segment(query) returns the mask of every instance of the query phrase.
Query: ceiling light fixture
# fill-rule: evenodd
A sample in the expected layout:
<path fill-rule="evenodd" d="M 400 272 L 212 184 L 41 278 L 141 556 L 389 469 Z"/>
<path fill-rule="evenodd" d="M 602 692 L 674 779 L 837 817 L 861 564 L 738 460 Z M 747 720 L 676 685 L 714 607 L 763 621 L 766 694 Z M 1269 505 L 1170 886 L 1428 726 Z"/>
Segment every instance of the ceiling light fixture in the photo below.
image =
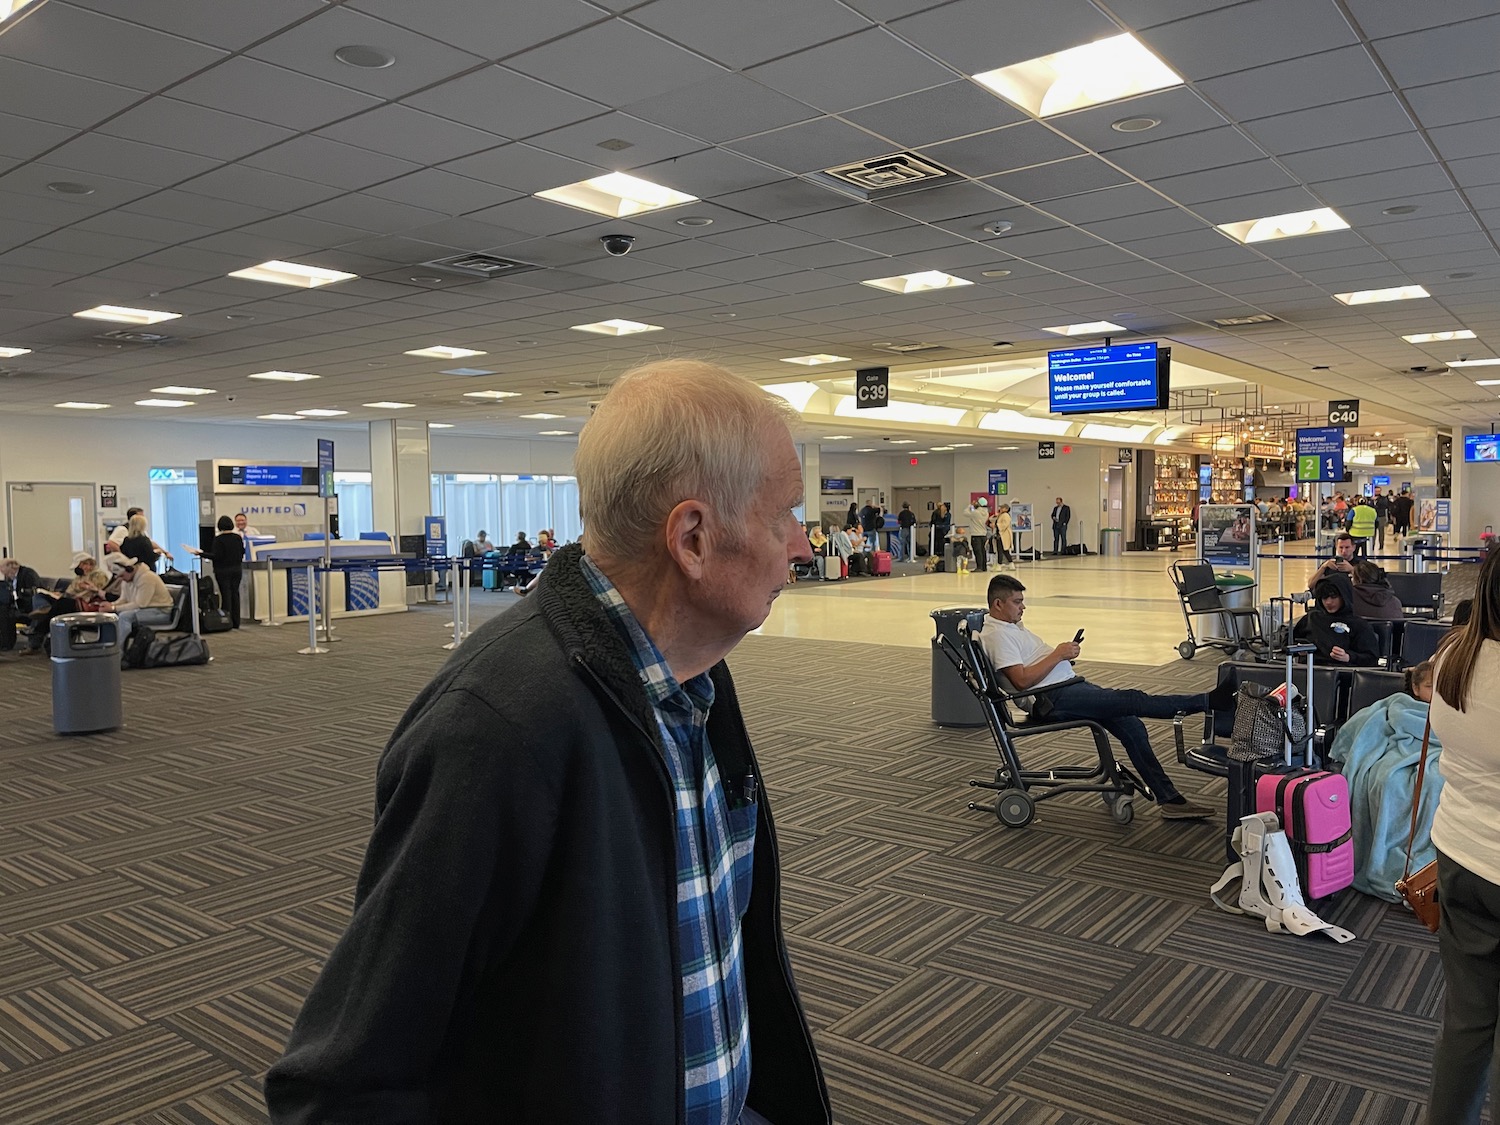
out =
<path fill-rule="evenodd" d="M 500 399 L 512 397 L 519 397 L 520 392 L 496 390 L 486 390 L 484 391 L 465 392 L 463 397 L 487 399 Z"/>
<path fill-rule="evenodd" d="M 1350 225 L 1329 207 L 1219 225 L 1215 228 L 1239 243 L 1248 244 L 1348 229 Z"/>
<path fill-rule="evenodd" d="M 102 305 L 71 314 L 75 317 L 89 319 L 140 325 L 149 325 L 180 318 L 182 314 L 109 305 Z"/>
<path fill-rule="evenodd" d="M 831 441 L 852 440 L 853 435 L 841 434 L 837 434 L 833 435 L 825 435 L 822 440 L 827 441 Z"/>
<path fill-rule="evenodd" d="M 92 186 L 82 183 L 67 181 L 57 181 L 46 184 L 47 190 L 57 194 L 77 196 L 85 196 L 93 194 L 95 190 Z M 4 0 L 0 0 L 0 8 L 3 8 Z"/>
<path fill-rule="evenodd" d="M 441 429 L 454 428 L 454 424 L 435 422 L 428 422 L 428 429 Z"/>
<path fill-rule="evenodd" d="M 1411 344 L 1423 344 L 1476 338 L 1476 334 L 1470 330 L 1456 330 L 1403 335 L 1402 339 Z"/>
<path fill-rule="evenodd" d="M 715 219 L 705 216 L 690 216 L 676 220 L 677 225 L 690 228 L 701 228 L 713 225 Z"/>
<path fill-rule="evenodd" d="M 303 421 L 307 419 L 296 414 L 275 413 L 256 416 L 258 419 L 265 420 L 288 421 Z"/>
<path fill-rule="evenodd" d="M 1382 210 L 1381 214 L 1388 216 L 1400 216 L 1414 213 L 1420 209 L 1416 205 L 1406 204 L 1402 204 L 1389 207 Z"/>
<path fill-rule="evenodd" d="M 296 382 L 312 380 L 320 378 L 317 374 L 274 370 L 250 374 L 248 378 L 258 380 Z"/>
<path fill-rule="evenodd" d="M 171 395 L 207 395 L 217 393 L 213 389 L 193 387 L 175 386 L 164 386 L 151 389 L 153 393 Z"/>
<path fill-rule="evenodd" d="M 606 175 L 534 193 L 536 197 L 613 218 L 621 218 L 691 202 L 697 202 L 699 198 L 623 173 L 611 173 Z"/>
<path fill-rule="evenodd" d="M 190 406 L 194 404 L 191 400 L 168 398 L 153 398 L 151 399 L 137 400 L 134 405 L 165 408 L 178 408 Z"/>
<path fill-rule="evenodd" d="M 1123 34 L 973 76 L 975 81 L 1036 116 L 1043 117 L 1118 100 L 1154 90 L 1182 85 L 1184 80 L 1130 34 Z"/>
<path fill-rule="evenodd" d="M 54 404 L 56 408 L 87 410 L 97 410 L 110 408 L 110 404 L 90 402 L 67 401 Z"/>
<path fill-rule="evenodd" d="M 861 284 L 899 294 L 908 294 L 947 288 L 971 285 L 971 281 L 938 271 L 925 271 L 917 273 L 862 281 Z"/>
<path fill-rule="evenodd" d="M 357 278 L 355 274 L 319 267 L 277 260 L 273 260 L 251 267 L 229 273 L 229 277 L 251 280 L 301 288 L 312 288 Z"/>
<path fill-rule="evenodd" d="M 876 450 L 872 448 L 859 448 L 859 449 L 852 450 L 857 453 L 869 453 L 876 452 Z"/>
<path fill-rule="evenodd" d="M 1476 381 L 1476 386 L 1500 386 L 1500 380 L 1480 380 Z"/>
<path fill-rule="evenodd" d="M 32 349 L 9 347 L 0 347 L 0 358 L 15 358 L 27 354 L 31 354 Z"/>
<path fill-rule="evenodd" d="M 1381 289 L 1334 294 L 1334 298 L 1344 304 L 1350 306 L 1430 297 L 1430 293 L 1419 284 Z"/>
<path fill-rule="evenodd" d="M 415 404 L 405 402 L 385 401 L 379 401 L 375 402 L 361 404 L 366 408 L 383 409 L 398 409 L 413 408 Z"/>
<path fill-rule="evenodd" d="M 1458 359 L 1449 362 L 1448 366 L 1451 368 L 1457 368 L 1491 366 L 1500 365 L 1500 358 L 1486 358 L 1484 359 Z"/>
<path fill-rule="evenodd" d="M 347 411 L 335 409 L 315 408 L 308 409 L 297 411 L 296 414 L 303 417 L 318 418 L 342 416 L 347 414 Z"/>
<path fill-rule="evenodd" d="M 811 355 L 795 357 L 784 357 L 779 361 L 789 363 L 811 366 L 840 362 L 849 362 L 849 357 L 845 357 L 826 353 L 820 353 Z"/>
<path fill-rule="evenodd" d="M 953 448 L 967 448 L 972 447 L 972 443 L 960 442 L 952 443 Z"/>
<path fill-rule="evenodd" d="M 537 412 L 518 416 L 524 419 L 531 420 L 553 420 L 565 417 L 565 415 L 546 412 Z"/>
<path fill-rule="evenodd" d="M 406 351 L 402 354 L 420 357 L 450 360 L 488 354 L 488 352 L 443 345 L 435 345 L 424 348 Z"/>
<path fill-rule="evenodd" d="M 29 4 L 32 0 L 0 0 L 0 23 L 18 12 Z"/>
<path fill-rule="evenodd" d="M 982 271 L 981 276 L 988 278 L 1001 278 L 1011 276 L 1013 271 L 1008 269 L 997 269 Z"/>
<path fill-rule="evenodd" d="M 572 436 L 576 431 L 558 430 L 549 430 L 547 431 L 539 431 L 539 436 Z"/>
<path fill-rule="evenodd" d="M 1122 326 L 1106 321 L 1100 321 L 1066 325 L 1043 327 L 1043 331 L 1065 336 L 1092 336 L 1129 331 Z"/>
<path fill-rule="evenodd" d="M 890 444 L 897 445 L 903 445 L 916 444 L 916 439 L 888 439 Z"/>
<path fill-rule="evenodd" d="M 620 336 L 662 330 L 662 326 L 653 325 L 621 319 L 613 319 L 595 323 L 570 326 L 572 330 L 612 336 Z"/>
<path fill-rule="evenodd" d="M 348 45 L 339 48 L 333 52 L 334 58 L 343 64 L 362 69 L 385 69 L 395 64 L 395 56 L 378 48 L 360 45 Z"/>

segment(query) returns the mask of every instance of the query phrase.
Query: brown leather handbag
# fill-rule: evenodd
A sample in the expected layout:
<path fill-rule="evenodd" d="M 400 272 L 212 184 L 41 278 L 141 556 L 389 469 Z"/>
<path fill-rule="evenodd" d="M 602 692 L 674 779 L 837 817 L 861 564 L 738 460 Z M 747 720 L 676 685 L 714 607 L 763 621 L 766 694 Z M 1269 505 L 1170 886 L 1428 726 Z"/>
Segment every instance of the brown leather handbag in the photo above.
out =
<path fill-rule="evenodd" d="M 1419 921 L 1431 932 L 1437 933 L 1440 925 L 1441 909 L 1438 898 L 1438 872 L 1436 859 L 1413 874 L 1411 870 L 1411 855 L 1417 824 L 1430 737 L 1430 717 L 1424 732 L 1418 772 L 1413 790 L 1412 815 L 1406 852 L 1406 863 L 1402 879 L 1395 884 L 1395 889 L 1400 897 L 1411 909 Z"/>

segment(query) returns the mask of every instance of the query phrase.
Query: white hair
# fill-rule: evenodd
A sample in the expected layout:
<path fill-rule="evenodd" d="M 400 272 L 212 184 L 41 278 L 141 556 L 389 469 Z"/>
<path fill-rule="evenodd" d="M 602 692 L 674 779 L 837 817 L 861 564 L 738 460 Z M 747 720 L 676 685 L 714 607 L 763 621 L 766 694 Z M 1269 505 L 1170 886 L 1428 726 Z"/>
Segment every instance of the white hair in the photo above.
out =
<path fill-rule="evenodd" d="M 670 510 L 688 498 L 707 503 L 731 544 L 742 541 L 744 516 L 766 476 L 772 435 L 787 435 L 791 407 L 753 383 L 709 362 L 676 359 L 652 362 L 636 367 L 616 380 L 580 434 L 575 460 L 586 549 L 592 555 L 627 563 L 650 557 Z"/>

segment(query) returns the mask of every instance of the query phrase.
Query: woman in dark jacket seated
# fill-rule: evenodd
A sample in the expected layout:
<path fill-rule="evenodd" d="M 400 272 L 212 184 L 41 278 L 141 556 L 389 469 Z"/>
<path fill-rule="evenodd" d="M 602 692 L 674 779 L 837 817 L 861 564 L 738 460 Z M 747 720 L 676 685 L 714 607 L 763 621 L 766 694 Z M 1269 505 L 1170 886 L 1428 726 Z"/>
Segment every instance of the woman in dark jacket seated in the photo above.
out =
<path fill-rule="evenodd" d="M 1316 662 L 1358 667 L 1374 667 L 1379 660 L 1379 640 L 1371 626 L 1353 611 L 1353 591 L 1347 575 L 1331 574 L 1318 581 L 1313 591 L 1315 603 L 1296 625 L 1296 638 L 1316 645 Z"/>
<path fill-rule="evenodd" d="M 1367 620 L 1402 620 L 1404 616 L 1402 604 L 1392 590 L 1381 567 L 1367 560 L 1362 560 L 1354 565 L 1353 601 L 1352 606 L 1357 615 Z"/>

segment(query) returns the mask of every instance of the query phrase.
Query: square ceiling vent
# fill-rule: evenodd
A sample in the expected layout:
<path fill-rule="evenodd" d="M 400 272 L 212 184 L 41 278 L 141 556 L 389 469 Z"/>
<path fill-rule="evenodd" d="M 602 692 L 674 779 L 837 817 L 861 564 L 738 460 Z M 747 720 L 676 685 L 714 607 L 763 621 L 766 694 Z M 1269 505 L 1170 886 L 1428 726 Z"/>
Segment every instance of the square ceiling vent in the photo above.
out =
<path fill-rule="evenodd" d="M 116 344 L 128 344 L 150 346 L 160 345 L 169 341 L 173 338 L 166 334 L 134 329 L 117 329 L 98 334 L 92 338 L 98 340 Z"/>
<path fill-rule="evenodd" d="M 537 270 L 539 266 L 518 261 L 481 253 L 470 253 L 451 256 L 422 263 L 422 268 L 428 268 L 472 278 L 494 279 Z"/>
<path fill-rule="evenodd" d="M 937 352 L 950 350 L 947 346 L 937 344 L 921 342 L 882 342 L 870 344 L 871 349 L 907 355 Z"/>
<path fill-rule="evenodd" d="M 838 166 L 811 174 L 810 179 L 832 189 L 866 200 L 888 198 L 959 181 L 962 177 L 933 161 L 908 152 L 900 152 L 870 160 Z"/>

